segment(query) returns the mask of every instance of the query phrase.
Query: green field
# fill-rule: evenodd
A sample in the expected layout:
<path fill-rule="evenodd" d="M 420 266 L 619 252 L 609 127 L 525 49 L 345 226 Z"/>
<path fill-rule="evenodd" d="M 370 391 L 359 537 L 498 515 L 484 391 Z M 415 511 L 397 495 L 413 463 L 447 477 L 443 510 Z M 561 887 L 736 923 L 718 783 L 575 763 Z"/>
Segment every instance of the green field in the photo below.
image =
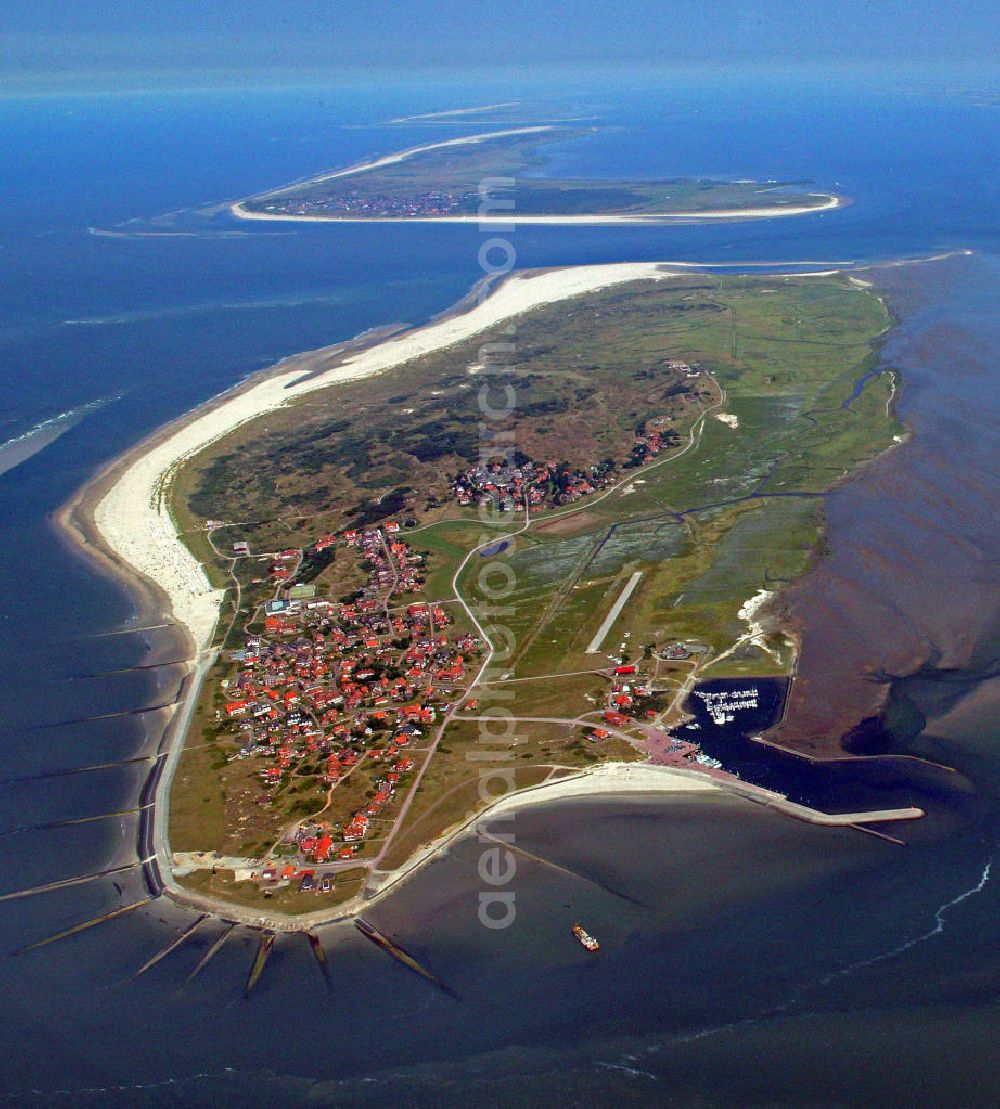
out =
<path fill-rule="evenodd" d="M 783 184 L 691 178 L 638 181 L 545 177 L 545 147 L 585 138 L 593 129 L 554 128 L 548 132 L 502 136 L 477 143 L 422 151 L 399 162 L 344 176 L 321 175 L 310 180 L 260 194 L 243 202 L 245 210 L 271 214 L 363 218 L 476 215 L 482 201 L 480 182 L 506 178 L 514 182 L 513 188 L 491 185 L 488 196 L 512 199 L 519 215 L 545 214 L 574 215 L 601 213 L 616 214 L 691 213 L 748 208 L 812 207 L 821 204 L 826 197 L 813 195 L 805 183 Z"/>
<path fill-rule="evenodd" d="M 529 674 L 585 664 L 586 614 L 611 607 L 605 600 L 637 568 L 645 574 L 621 626 L 646 642 L 695 635 L 718 651 L 741 629 L 736 610 L 758 590 L 795 578 L 810 564 L 822 519 L 822 494 L 864 460 L 882 451 L 901 430 L 886 410 L 892 382 L 888 375 L 872 377 L 849 407 L 842 406 L 877 356 L 872 345 L 890 323 L 878 296 L 844 278 L 684 277 L 619 287 L 535 311 L 518 321 L 513 434 L 518 449 L 535 458 L 565 459 L 576 465 L 625 454 L 636 423 L 654 413 L 667 413 L 682 444 L 697 424 L 696 446 L 677 458 L 673 450 L 635 473 L 636 480 L 609 497 L 584 499 L 577 510 L 541 516 L 505 557 L 517 581 L 511 626 L 528 645 L 518 658 Z M 432 555 L 426 596 L 448 598 L 453 567 L 483 532 L 473 510 L 460 510 L 449 495 L 448 476 L 475 459 L 479 447 L 476 366 L 480 345 L 498 337 L 486 335 L 368 380 L 335 387 L 267 418 L 267 431 L 249 424 L 196 459 L 177 487 L 188 494 L 181 511 L 191 523 L 206 516 L 251 522 L 223 529 L 224 542 L 247 538 L 257 549 L 308 542 L 317 534 L 349 525 L 377 499 L 405 487 L 400 504 L 383 501 L 384 516 L 404 514 L 418 521 L 412 543 Z M 675 375 L 662 365 L 670 357 L 698 364 L 703 370 L 684 402 Z M 736 428 L 705 413 L 726 392 L 720 412 L 737 420 Z M 775 662 L 757 651 L 747 661 L 766 668 Z M 728 658 L 726 668 L 742 668 L 739 655 Z"/>
<path fill-rule="evenodd" d="M 500 691 L 514 717 L 551 720 L 520 723 L 512 753 L 518 782 L 539 781 L 555 767 L 578 767 L 608 758 L 635 757 L 623 740 L 601 748 L 587 742 L 579 719 L 596 722 L 609 686 L 610 654 L 638 663 L 641 680 L 662 690 L 659 711 L 696 665 L 703 676 L 787 674 L 793 663 L 793 644 L 776 621 L 763 641 L 739 643 L 748 629 L 738 611 L 761 589 L 776 591 L 808 570 L 820 550 L 825 493 L 904 434 L 892 411 L 893 374 L 872 374 L 890 317 L 877 293 L 842 275 L 815 277 L 685 275 L 606 289 L 518 317 L 514 382 L 517 402 L 506 424 L 518 449 L 534 459 L 565 459 L 577 466 L 626 456 L 637 424 L 658 416 L 674 435 L 672 446 L 648 465 L 618 472 L 611 490 L 533 517 L 529 528 L 491 561 L 473 554 L 458 579 L 458 591 L 487 626 L 503 624 L 513 649 L 486 675 L 491 684 L 475 691 L 486 713 Z M 329 388 L 238 431 L 192 460 L 176 485 L 177 509 L 194 530 L 206 518 L 242 521 L 216 533 L 260 545 L 307 545 L 316 535 L 372 516 L 371 506 L 382 496 L 404 488 L 391 514 L 413 520 L 404 537 L 429 560 L 422 596 L 454 605 L 459 628 L 469 625 L 451 589 L 456 567 L 485 534 L 476 510 L 459 508 L 450 492 L 450 476 L 476 457 L 480 346 L 505 337 L 501 329 L 363 381 Z M 468 754 L 476 724 L 469 715 L 449 726 L 387 860 L 394 865 L 477 805 Z M 184 756 L 173 807 L 185 848 L 213 847 L 223 835 L 229 852 L 264 840 L 273 827 L 227 829 L 217 756 L 208 748 Z M 597 654 L 587 648 L 629 578 L 638 571 L 643 576 Z M 490 561 L 507 566 L 501 615 L 491 614 L 479 575 Z M 334 597 L 352 583 L 348 551 L 340 551 L 318 582 Z M 664 647 L 681 639 L 703 646 L 695 661 L 674 664 L 658 657 Z M 496 523 L 497 535 L 517 531 L 525 519 L 522 512 Z M 697 378 L 677 370 L 676 360 L 699 368 Z"/>

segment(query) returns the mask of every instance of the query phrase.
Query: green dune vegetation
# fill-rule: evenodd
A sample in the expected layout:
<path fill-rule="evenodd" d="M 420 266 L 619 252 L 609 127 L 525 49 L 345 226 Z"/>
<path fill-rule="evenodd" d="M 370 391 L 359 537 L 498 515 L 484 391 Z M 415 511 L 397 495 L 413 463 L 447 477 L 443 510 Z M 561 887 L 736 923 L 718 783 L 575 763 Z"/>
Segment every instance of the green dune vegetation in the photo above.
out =
<path fill-rule="evenodd" d="M 431 758 L 402 827 L 393 823 L 407 794 L 404 781 L 378 834 L 359 848 L 358 859 L 390 869 L 478 806 L 476 766 L 467 758 L 498 690 L 520 724 L 511 754 L 520 786 L 602 761 L 644 758 L 640 723 L 669 728 L 694 677 L 785 675 L 793 664 L 794 643 L 777 623 L 749 638 L 745 603 L 802 575 L 820 554 L 825 493 L 904 434 L 892 411 L 894 372 L 878 372 L 878 341 L 892 321 L 877 292 L 847 276 L 727 276 L 688 273 L 616 286 L 531 311 L 500 327 L 372 378 L 330 387 L 242 427 L 189 461 L 174 485 L 174 510 L 188 540 L 222 585 L 240 580 L 242 617 L 231 624 L 236 596 L 230 588 L 219 635 L 228 648 L 241 647 L 245 629 L 261 630 L 260 604 L 284 593 L 266 573 L 267 553 L 294 547 L 306 552 L 296 579 L 335 603 L 357 596 L 365 581 L 355 549 L 338 544 L 325 555 L 314 550 L 317 536 L 392 524 L 422 561 L 419 582 L 405 600 L 437 602 L 451 614 L 450 636 L 478 633 L 455 596 L 462 598 L 485 627 L 502 622 L 510 649 L 488 672 L 489 686 L 470 687 L 489 644 L 467 651 L 464 678 L 436 694 L 437 718 L 411 753 L 418 769 Z M 207 684 L 174 788 L 171 833 L 174 849 L 257 854 L 293 820 L 321 808 L 323 791 L 315 758 L 273 804 L 253 806 L 257 773 L 250 762 L 227 763 L 237 741 L 218 720 L 223 661 Z M 457 490 L 482 457 L 480 389 L 512 384 L 516 403 L 502 422 L 514 464 L 544 466 L 550 475 L 526 531 L 524 506 L 497 513 L 485 527 L 476 503 L 462 504 Z M 506 565 L 501 618 L 481 586 L 482 553 L 465 556 L 490 536 L 518 533 L 496 558 Z M 620 665 L 635 665 L 636 704 L 603 742 L 594 742 Z M 372 791 L 361 776 L 326 813 L 339 827 Z M 638 583 L 597 651 L 592 641 L 628 581 L 639 573 Z M 512 373 L 498 378 L 484 348 L 513 342 Z M 253 556 L 230 560 L 229 551 L 243 542 Z M 464 698 L 464 708 L 446 721 L 446 706 Z"/>
<path fill-rule="evenodd" d="M 513 199 L 517 214 L 579 216 L 591 214 L 645 215 L 667 212 L 687 214 L 725 210 L 823 207 L 828 196 L 811 192 L 806 182 L 765 182 L 688 178 L 639 181 L 545 177 L 545 147 L 586 137 L 593 129 L 554 127 L 525 133 L 498 133 L 498 137 L 465 145 L 443 146 L 421 150 L 399 161 L 347 174 L 327 174 L 243 200 L 237 213 L 338 218 L 419 218 L 475 216 L 482 202 L 480 183 L 490 181 L 489 196 Z M 512 190 L 501 185 L 503 178 L 514 183 Z"/>

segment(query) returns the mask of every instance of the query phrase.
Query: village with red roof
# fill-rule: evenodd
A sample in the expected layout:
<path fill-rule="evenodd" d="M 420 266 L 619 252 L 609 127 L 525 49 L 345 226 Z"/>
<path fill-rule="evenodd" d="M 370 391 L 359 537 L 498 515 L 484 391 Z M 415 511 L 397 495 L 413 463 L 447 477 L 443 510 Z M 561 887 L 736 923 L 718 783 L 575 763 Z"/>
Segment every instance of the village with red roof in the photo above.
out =
<path fill-rule="evenodd" d="M 320 537 L 311 549 L 282 551 L 270 556 L 267 566 L 270 598 L 257 606 L 239 647 L 228 652 L 231 671 L 221 680 L 222 703 L 215 715 L 223 736 L 236 744 L 226 761 L 252 763 L 260 786 L 254 804 L 270 808 L 293 797 L 289 817 L 308 807 L 310 815 L 290 819 L 254 876 L 264 887 L 298 881 L 313 875 L 313 867 L 340 864 L 355 857 L 379 827 L 418 766 L 412 752 L 466 678 L 470 660 L 482 652 L 478 637 L 454 629 L 454 616 L 440 603 L 414 599 L 424 582 L 424 558 L 398 537 L 400 525 L 391 521 L 378 527 L 358 528 Z M 305 558 L 340 547 L 349 551 L 368 575 L 364 587 L 350 600 L 335 601 L 316 596 L 315 587 L 292 584 Z M 250 557 L 246 543 L 239 556 Z"/>

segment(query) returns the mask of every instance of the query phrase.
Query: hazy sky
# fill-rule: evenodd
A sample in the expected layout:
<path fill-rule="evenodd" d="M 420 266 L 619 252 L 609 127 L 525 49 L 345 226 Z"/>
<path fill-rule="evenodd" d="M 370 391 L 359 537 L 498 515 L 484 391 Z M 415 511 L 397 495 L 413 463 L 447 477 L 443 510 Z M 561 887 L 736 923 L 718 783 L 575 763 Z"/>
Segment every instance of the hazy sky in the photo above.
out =
<path fill-rule="evenodd" d="M 475 68 L 513 68 L 592 65 L 605 69 L 657 66 L 776 64 L 995 62 L 1000 52 L 995 0 L 567 0 L 395 0 L 287 0 L 25 0 L 0 0 L 0 75 L 5 79 L 28 77 L 48 79 L 126 70 L 147 72 L 237 70 L 265 79 L 291 67 L 326 68 L 340 75 L 367 65 L 403 72 L 435 66 L 444 74 Z"/>

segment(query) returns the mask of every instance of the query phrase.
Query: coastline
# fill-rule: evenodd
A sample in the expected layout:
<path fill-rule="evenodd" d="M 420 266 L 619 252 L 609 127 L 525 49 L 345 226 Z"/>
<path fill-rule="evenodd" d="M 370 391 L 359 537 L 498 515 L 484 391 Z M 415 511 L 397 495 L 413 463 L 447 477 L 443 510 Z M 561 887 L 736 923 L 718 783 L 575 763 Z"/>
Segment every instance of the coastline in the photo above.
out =
<path fill-rule="evenodd" d="M 334 170 L 328 171 L 259 193 L 228 205 L 228 210 L 233 217 L 249 220 L 290 222 L 397 223 L 491 223 L 509 226 L 519 224 L 591 225 L 634 224 L 669 221 L 683 222 L 704 219 L 743 219 L 806 214 L 838 208 L 850 203 L 846 197 L 820 192 L 807 195 L 825 198 L 824 203 L 810 206 L 798 206 L 649 213 L 536 214 L 519 215 L 514 211 L 486 219 L 481 215 L 370 217 L 282 214 L 251 211 L 244 206 L 250 200 L 261 200 L 284 196 L 305 186 L 356 175 L 398 163 L 425 152 L 462 145 L 476 145 L 494 139 L 520 135 L 550 132 L 558 129 L 555 124 L 539 124 L 463 136 L 413 147 Z"/>
<path fill-rule="evenodd" d="M 660 262 L 523 271 L 509 276 L 481 301 L 476 287 L 453 307 L 421 327 L 399 330 L 399 325 L 381 328 L 353 339 L 285 358 L 160 429 L 109 464 L 84 486 L 53 516 L 58 532 L 105 572 L 126 583 L 139 599 L 138 625 L 168 622 L 181 638 L 187 667 L 180 693 L 158 743 L 156 758 L 143 789 L 143 814 L 138 837 L 138 857 L 151 893 L 167 892 L 182 902 L 187 895 L 174 883 L 168 825 L 170 783 L 184 746 L 187 723 L 215 654 L 210 648 L 225 590 L 213 588 L 201 564 L 181 540 L 169 511 L 170 484 L 181 463 L 244 423 L 318 389 L 375 374 L 454 344 L 532 308 L 613 284 L 671 276 Z"/>
<path fill-rule="evenodd" d="M 255 195 L 254 199 L 280 196 L 309 184 L 313 184 L 358 174 L 404 161 L 418 154 L 438 149 L 464 145 L 475 145 L 493 139 L 525 134 L 533 134 L 556 130 L 555 124 L 541 124 L 463 136 L 408 148 L 362 162 L 354 163 L 340 169 L 327 171 Z"/>
<path fill-rule="evenodd" d="M 641 800 L 691 795 L 720 796 L 772 809 L 785 816 L 822 827 L 861 830 L 891 840 L 883 833 L 859 828 L 859 821 L 874 823 L 916 820 L 925 816 L 924 810 L 915 807 L 850 814 L 828 814 L 790 801 L 781 794 L 710 771 L 647 764 L 612 762 L 505 794 L 479 810 L 464 817 L 413 853 L 403 866 L 390 873 L 382 884 L 368 894 L 360 894 L 341 904 L 300 914 L 264 913 L 260 909 L 202 895 L 168 882 L 162 890 L 175 903 L 199 911 L 214 913 L 228 921 L 276 932 L 296 932 L 348 922 L 389 896 L 441 856 L 462 837 L 492 819 L 527 809 L 562 802 L 636 798 Z"/>
<path fill-rule="evenodd" d="M 465 340 L 531 309 L 617 284 L 641 280 L 663 280 L 695 267 L 696 263 L 649 262 L 566 267 L 512 273 L 482 298 L 482 282 L 449 310 L 418 328 L 387 327 L 352 340 L 286 358 L 167 425 L 106 467 L 65 505 L 55 517 L 65 533 L 108 571 L 140 589 L 145 609 L 173 620 L 187 643 L 188 668 L 143 792 L 145 810 L 139 836 L 139 858 L 152 893 L 164 892 L 179 902 L 260 926 L 260 911 L 199 896 L 179 887 L 173 879 L 168 829 L 170 783 L 183 749 L 187 723 L 215 654 L 212 643 L 224 590 L 212 588 L 204 569 L 179 536 L 170 512 L 170 485 L 179 467 L 202 449 L 247 422 L 321 388 L 371 376 Z M 530 788 L 499 800 L 509 806 L 636 792 L 721 789 L 816 823 L 844 825 L 853 821 L 805 810 L 778 795 L 697 772 L 627 764 L 606 764 L 598 770 Z M 354 907 L 370 904 L 438 855 L 469 826 L 497 808 L 481 810 L 416 853 L 371 896 Z M 871 814 L 867 819 L 915 818 L 923 813 L 916 809 L 902 817 Z M 287 918 L 284 928 L 308 926 L 298 916 Z M 337 907 L 336 920 L 351 915 L 345 906 Z M 795 276 L 818 276 L 837 271 L 824 270 Z"/>
<path fill-rule="evenodd" d="M 210 646 L 223 590 L 212 587 L 200 563 L 179 538 L 168 509 L 170 481 L 181 463 L 242 425 L 319 389 L 371 376 L 465 340 L 508 319 L 541 306 L 630 281 L 665 279 L 701 267 L 701 263 L 664 261 L 557 267 L 512 272 L 483 297 L 481 281 L 454 305 L 422 326 L 386 325 L 351 339 L 283 358 L 162 427 L 103 468 L 54 515 L 64 534 L 109 572 L 141 590 L 149 611 L 174 620 L 189 636 L 191 658 Z M 836 269 L 791 272 L 794 277 L 828 276 Z M 777 266 L 817 265 L 813 262 L 786 263 Z"/>
<path fill-rule="evenodd" d="M 216 913 L 227 920 L 253 927 L 283 932 L 294 932 L 351 921 L 361 912 L 385 899 L 444 853 L 448 848 L 482 821 L 520 809 L 570 800 L 592 800 L 620 796 L 641 797 L 723 793 L 726 789 L 699 771 L 631 763 L 607 763 L 600 766 L 499 797 L 489 805 L 461 819 L 414 853 L 375 890 L 367 895 L 360 894 L 339 905 L 296 915 L 278 912 L 266 914 L 259 909 L 201 895 L 169 883 L 163 891 L 170 899 L 189 908 Z"/>
<path fill-rule="evenodd" d="M 833 194 L 818 193 L 809 195 L 826 197 L 825 203 L 809 206 L 798 206 L 648 213 L 566 214 L 519 214 L 515 212 L 498 214 L 487 217 L 478 215 L 428 216 L 379 216 L 371 217 L 281 214 L 252 211 L 244 207 L 246 200 L 235 202 L 228 209 L 231 215 L 244 220 L 320 223 L 400 223 L 501 224 L 508 227 L 523 224 L 560 225 L 611 225 L 665 222 L 691 222 L 703 220 L 737 220 L 802 215 L 827 211 L 845 206 L 849 202 L 844 198 Z M 336 175 L 325 175 L 313 180 L 320 181 Z M 272 192 L 263 194 L 260 198 L 277 195 Z"/>
<path fill-rule="evenodd" d="M 186 627 L 198 652 L 210 645 L 224 591 L 212 586 L 200 562 L 179 539 L 169 508 L 169 490 L 177 468 L 194 455 L 247 422 L 310 393 L 338 383 L 362 379 L 458 343 L 505 320 L 542 305 L 628 281 L 669 277 L 664 263 L 629 263 L 518 272 L 511 275 L 474 306 L 458 313 L 447 313 L 425 325 L 384 338 L 384 332 L 366 342 L 348 342 L 290 357 L 168 425 L 116 461 L 76 494 L 56 517 L 70 533 L 109 568 L 143 584 L 168 605 L 175 620 Z"/>

